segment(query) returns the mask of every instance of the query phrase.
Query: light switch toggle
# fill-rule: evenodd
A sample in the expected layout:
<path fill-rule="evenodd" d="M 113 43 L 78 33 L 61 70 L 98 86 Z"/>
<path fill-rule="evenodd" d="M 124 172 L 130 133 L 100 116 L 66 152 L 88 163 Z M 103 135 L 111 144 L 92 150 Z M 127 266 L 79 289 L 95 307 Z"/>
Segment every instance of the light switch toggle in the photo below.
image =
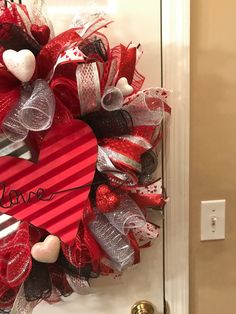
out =
<path fill-rule="evenodd" d="M 212 227 L 215 227 L 216 226 L 217 218 L 218 217 L 213 216 L 215 217 L 212 217 L 211 221 Z"/>
<path fill-rule="evenodd" d="M 201 239 L 202 241 L 209 240 L 216 240 L 225 239 L 225 200 L 212 200 L 210 201 L 202 201 L 201 204 Z"/>

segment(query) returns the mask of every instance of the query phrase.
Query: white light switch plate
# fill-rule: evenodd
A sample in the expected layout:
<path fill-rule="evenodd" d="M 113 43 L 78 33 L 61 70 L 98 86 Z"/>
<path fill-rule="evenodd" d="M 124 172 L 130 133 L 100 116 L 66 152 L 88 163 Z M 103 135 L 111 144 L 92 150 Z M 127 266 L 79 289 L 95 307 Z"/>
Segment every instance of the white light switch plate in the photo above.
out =
<path fill-rule="evenodd" d="M 226 201 L 224 200 L 212 200 L 210 201 L 202 201 L 201 204 L 201 239 L 202 241 L 209 240 L 216 240 L 225 239 L 225 207 Z"/>

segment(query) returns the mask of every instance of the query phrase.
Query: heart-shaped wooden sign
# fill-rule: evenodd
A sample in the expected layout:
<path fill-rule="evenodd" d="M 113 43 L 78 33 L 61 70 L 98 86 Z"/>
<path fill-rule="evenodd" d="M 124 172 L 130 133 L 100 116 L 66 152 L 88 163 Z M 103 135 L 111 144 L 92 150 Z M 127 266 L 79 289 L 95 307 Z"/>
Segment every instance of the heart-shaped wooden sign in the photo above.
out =
<path fill-rule="evenodd" d="M 84 206 L 89 194 L 91 185 L 93 181 L 97 158 L 97 141 L 93 132 L 87 124 L 78 120 L 74 120 L 71 124 L 63 128 L 58 126 L 51 129 L 46 136 L 42 145 L 38 162 L 36 164 L 26 160 L 9 156 L 0 157 L 0 212 L 7 214 L 19 220 L 28 222 L 53 234 L 58 236 L 64 243 L 71 243 L 75 238 L 77 233 L 78 223 L 82 218 Z"/>

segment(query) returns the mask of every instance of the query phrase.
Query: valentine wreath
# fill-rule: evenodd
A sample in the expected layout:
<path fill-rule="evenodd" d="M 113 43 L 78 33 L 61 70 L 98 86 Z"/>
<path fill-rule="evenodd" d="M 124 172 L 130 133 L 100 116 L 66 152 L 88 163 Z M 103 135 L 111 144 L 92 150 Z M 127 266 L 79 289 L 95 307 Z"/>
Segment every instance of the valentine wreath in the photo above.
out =
<path fill-rule="evenodd" d="M 142 47 L 131 44 L 125 46 L 121 44 L 111 48 L 107 38 L 101 31 L 112 22 L 101 14 L 88 15 L 85 19 L 77 20 L 71 28 L 56 36 L 48 19 L 43 14 L 40 6 L 29 10 L 23 4 L 1 5 L 0 27 L 0 172 L 0 308 L 3 313 L 29 313 L 42 300 L 51 303 L 60 301 L 60 297 L 69 295 L 87 287 L 90 278 L 117 272 L 121 273 L 128 267 L 140 261 L 140 249 L 149 246 L 159 233 L 158 227 L 148 220 L 146 209 L 150 207 L 163 208 L 166 201 L 161 179 L 156 179 L 157 157 L 156 149 L 162 140 L 162 123 L 164 116 L 171 113 L 167 102 L 169 92 L 162 88 L 150 88 L 141 90 L 145 78 L 137 71 L 136 66 L 142 54 Z"/>

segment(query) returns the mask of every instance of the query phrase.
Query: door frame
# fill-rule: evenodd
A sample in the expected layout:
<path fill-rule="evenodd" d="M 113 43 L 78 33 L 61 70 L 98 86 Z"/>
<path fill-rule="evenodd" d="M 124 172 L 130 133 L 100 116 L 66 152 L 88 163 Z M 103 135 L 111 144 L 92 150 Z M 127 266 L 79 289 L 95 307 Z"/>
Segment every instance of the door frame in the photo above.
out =
<path fill-rule="evenodd" d="M 189 314 L 189 152 L 190 120 L 190 0 L 162 0 L 162 58 L 163 86 L 173 91 L 171 97 L 171 101 L 172 112 L 165 150 L 166 152 L 166 181 L 167 193 L 171 197 L 166 207 L 165 220 L 165 275 L 165 289 L 166 313 L 179 314 Z"/>

